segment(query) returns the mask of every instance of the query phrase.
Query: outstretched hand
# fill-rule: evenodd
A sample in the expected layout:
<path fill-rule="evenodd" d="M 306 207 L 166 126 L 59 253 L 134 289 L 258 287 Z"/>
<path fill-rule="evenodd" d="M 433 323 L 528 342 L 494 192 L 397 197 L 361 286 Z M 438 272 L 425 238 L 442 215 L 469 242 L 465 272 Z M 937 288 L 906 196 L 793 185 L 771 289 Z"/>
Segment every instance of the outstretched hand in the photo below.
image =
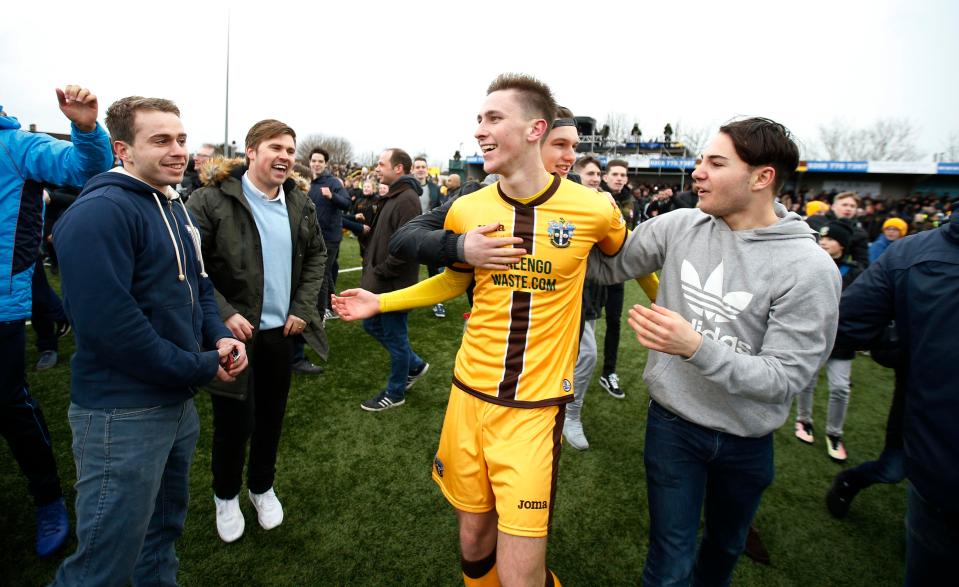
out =
<path fill-rule="evenodd" d="M 360 288 L 343 291 L 338 297 L 336 294 L 331 295 L 331 303 L 333 308 L 343 320 L 352 321 L 372 317 L 380 312 L 379 299 L 379 295 Z"/>
<path fill-rule="evenodd" d="M 83 132 L 92 132 L 96 127 L 98 111 L 98 101 L 96 96 L 87 89 L 76 85 L 68 85 L 63 89 L 57 88 L 56 91 L 60 108 L 64 115 Z"/>
<path fill-rule="evenodd" d="M 503 271 L 508 269 L 508 265 L 516 264 L 521 257 L 528 252 L 522 248 L 513 248 L 512 245 L 522 244 L 522 239 L 518 237 L 487 237 L 486 234 L 500 230 L 500 224 L 492 223 L 487 225 L 470 230 L 465 234 L 464 247 L 464 256 L 467 263 L 474 267 L 486 269 Z"/>

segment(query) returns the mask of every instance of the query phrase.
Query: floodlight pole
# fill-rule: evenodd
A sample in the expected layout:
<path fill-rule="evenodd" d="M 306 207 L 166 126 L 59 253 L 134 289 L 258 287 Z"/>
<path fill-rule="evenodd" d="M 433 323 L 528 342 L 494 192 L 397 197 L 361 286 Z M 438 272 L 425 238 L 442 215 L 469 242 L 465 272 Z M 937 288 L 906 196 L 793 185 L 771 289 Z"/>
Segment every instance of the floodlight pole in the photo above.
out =
<path fill-rule="evenodd" d="M 229 82 L 230 60 L 230 4 L 228 1 L 227 6 L 227 31 L 226 54 L 226 73 L 225 96 L 225 114 L 223 151 L 225 157 L 231 157 L 233 154 L 229 152 L 228 126 L 229 122 Z"/>

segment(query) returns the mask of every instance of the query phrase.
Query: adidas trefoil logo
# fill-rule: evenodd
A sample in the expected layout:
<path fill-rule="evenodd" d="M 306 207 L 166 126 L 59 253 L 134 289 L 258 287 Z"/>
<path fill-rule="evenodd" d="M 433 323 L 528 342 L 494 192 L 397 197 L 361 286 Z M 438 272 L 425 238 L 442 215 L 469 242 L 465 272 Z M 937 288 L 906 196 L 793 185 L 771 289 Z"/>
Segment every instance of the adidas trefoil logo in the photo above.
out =
<path fill-rule="evenodd" d="M 702 284 L 698 273 L 691 263 L 684 259 L 681 268 L 681 277 L 684 299 L 697 316 L 702 316 L 707 320 L 720 323 L 733 321 L 747 306 L 753 298 L 753 294 L 743 291 L 738 291 L 723 293 L 724 267 L 721 261 Z"/>

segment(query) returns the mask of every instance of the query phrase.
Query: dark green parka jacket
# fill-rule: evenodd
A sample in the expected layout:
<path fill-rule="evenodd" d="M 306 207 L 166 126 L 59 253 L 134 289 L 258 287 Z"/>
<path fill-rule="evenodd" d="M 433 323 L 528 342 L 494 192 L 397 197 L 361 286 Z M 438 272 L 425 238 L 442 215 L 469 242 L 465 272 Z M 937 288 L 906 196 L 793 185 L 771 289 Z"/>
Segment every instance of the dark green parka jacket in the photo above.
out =
<path fill-rule="evenodd" d="M 221 319 L 225 320 L 238 312 L 256 327 L 260 322 L 264 294 L 263 251 L 252 212 L 242 190 L 241 179 L 247 168 L 242 159 L 220 159 L 211 160 L 200 173 L 205 186 L 192 193 L 187 206 L 192 213 L 200 234 L 202 255 L 206 270 L 215 288 Z M 318 226 L 315 206 L 293 177 L 283 185 L 292 238 L 292 254 L 291 293 L 289 313 L 305 320 L 308 324 L 302 336 L 322 358 L 327 359 L 329 349 L 317 303 L 323 280 L 326 257 L 326 247 Z M 215 380 L 209 387 L 211 392 L 240 398 L 245 397 L 250 369 L 246 369 L 232 385 Z"/>

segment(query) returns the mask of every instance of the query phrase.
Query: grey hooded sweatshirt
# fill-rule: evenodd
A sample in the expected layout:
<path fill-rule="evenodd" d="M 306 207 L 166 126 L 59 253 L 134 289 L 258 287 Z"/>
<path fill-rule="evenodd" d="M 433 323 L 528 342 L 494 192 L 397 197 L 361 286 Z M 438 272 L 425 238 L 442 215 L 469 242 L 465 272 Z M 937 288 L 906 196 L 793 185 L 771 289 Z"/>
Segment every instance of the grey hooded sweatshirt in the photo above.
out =
<path fill-rule="evenodd" d="M 689 359 L 650 350 L 644 376 L 651 398 L 682 418 L 708 428 L 744 437 L 762 437 L 783 425 L 789 414 L 792 397 L 812 379 L 828 357 L 836 335 L 841 284 L 836 264 L 817 244 L 817 236 L 801 218 L 777 203 L 774 210 L 780 221 L 762 229 L 732 231 L 723 220 L 696 209 L 680 209 L 644 222 L 629 236 L 620 253 L 609 258 L 593 250 L 587 278 L 607 284 L 620 282 L 662 269 L 657 304 L 681 314 L 704 337 L 700 347 Z"/>

